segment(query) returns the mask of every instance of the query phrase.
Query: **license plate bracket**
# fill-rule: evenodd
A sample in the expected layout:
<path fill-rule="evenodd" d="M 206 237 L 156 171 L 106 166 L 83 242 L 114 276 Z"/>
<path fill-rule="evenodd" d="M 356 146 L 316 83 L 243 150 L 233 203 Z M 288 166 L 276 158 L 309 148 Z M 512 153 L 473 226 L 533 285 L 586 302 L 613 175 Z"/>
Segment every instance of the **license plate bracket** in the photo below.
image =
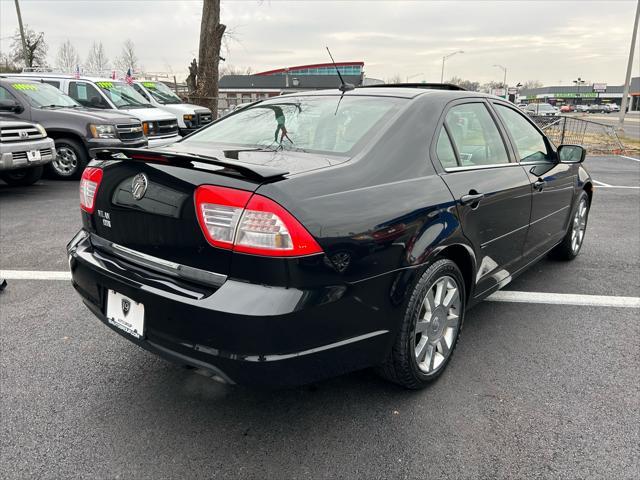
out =
<path fill-rule="evenodd" d="M 129 298 L 124 295 L 113 290 L 109 289 L 107 293 L 107 298 L 106 313 L 107 321 L 112 325 L 124 331 L 135 338 L 140 339 L 144 337 L 144 305 Z"/>

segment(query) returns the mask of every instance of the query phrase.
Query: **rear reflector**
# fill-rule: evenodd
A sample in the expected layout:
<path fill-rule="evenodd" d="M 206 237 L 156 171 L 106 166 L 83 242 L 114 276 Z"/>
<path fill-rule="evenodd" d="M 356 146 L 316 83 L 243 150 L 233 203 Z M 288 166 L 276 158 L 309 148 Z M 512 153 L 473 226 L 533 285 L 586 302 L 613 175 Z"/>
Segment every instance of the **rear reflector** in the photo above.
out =
<path fill-rule="evenodd" d="M 195 200 L 198 219 L 203 232 L 211 245 L 240 252 L 266 256 L 296 256 L 309 255 L 322 252 L 321 248 L 305 228 L 286 210 L 274 201 L 260 195 L 245 191 L 215 186 L 200 186 L 195 193 Z"/>
<path fill-rule="evenodd" d="M 99 168 L 87 167 L 83 172 L 79 186 L 80 196 L 80 205 L 83 210 L 89 213 L 93 213 L 97 191 L 103 176 L 103 170 Z"/>

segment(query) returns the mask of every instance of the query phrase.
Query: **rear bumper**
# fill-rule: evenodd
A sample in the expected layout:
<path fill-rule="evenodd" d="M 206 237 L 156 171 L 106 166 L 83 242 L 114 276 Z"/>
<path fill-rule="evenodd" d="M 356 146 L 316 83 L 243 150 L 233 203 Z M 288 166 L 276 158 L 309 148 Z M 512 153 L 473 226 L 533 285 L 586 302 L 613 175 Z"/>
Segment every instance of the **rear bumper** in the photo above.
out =
<path fill-rule="evenodd" d="M 331 286 L 309 290 L 264 286 L 228 279 L 218 286 L 191 283 L 134 265 L 95 247 L 90 235 L 71 242 L 68 249 L 73 285 L 91 311 L 105 324 L 132 342 L 171 361 L 205 369 L 230 383 L 273 386 L 303 384 L 378 364 L 383 361 L 390 347 L 395 327 L 392 315 L 377 306 L 367 305 L 364 299 L 381 286 L 366 282 L 357 286 Z M 143 304 L 145 309 L 144 336 L 137 339 L 109 323 L 105 315 L 107 290 L 113 290 Z M 384 282 L 379 278 L 370 282 Z"/>

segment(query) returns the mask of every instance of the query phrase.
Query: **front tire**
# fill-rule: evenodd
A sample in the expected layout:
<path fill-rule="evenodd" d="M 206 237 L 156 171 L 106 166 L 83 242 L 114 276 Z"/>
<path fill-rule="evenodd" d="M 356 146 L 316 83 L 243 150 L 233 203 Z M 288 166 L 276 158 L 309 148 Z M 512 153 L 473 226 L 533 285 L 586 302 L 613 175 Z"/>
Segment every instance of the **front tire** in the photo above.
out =
<path fill-rule="evenodd" d="M 57 155 L 48 166 L 48 172 L 58 179 L 63 179 L 67 180 L 80 178 L 81 174 L 88 162 L 88 156 L 87 152 L 82 144 L 74 139 L 66 138 L 54 139 Z"/>
<path fill-rule="evenodd" d="M 383 365 L 379 368 L 379 372 L 383 377 L 408 389 L 418 389 L 423 388 L 440 376 L 450 360 L 457 343 L 464 316 L 465 306 L 465 297 L 464 282 L 461 272 L 455 263 L 447 259 L 440 259 L 431 264 L 421 276 L 414 287 L 404 312 L 400 331 L 389 355 Z"/>
<path fill-rule="evenodd" d="M 578 197 L 571 221 L 567 232 L 561 243 L 554 248 L 551 252 L 552 258 L 568 261 L 574 259 L 580 252 L 585 236 L 590 206 L 589 196 L 583 190 Z"/>
<path fill-rule="evenodd" d="M 39 180 L 42 176 L 43 170 L 43 166 L 36 166 L 38 167 L 24 168 L 3 172 L 0 176 L 9 186 L 30 186 Z"/>

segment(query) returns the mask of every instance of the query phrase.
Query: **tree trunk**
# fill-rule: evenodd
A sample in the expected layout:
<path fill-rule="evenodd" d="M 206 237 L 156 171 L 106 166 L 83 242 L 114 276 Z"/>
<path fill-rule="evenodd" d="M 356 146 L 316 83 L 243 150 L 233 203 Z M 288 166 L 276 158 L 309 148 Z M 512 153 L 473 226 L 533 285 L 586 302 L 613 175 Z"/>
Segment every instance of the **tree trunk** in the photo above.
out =
<path fill-rule="evenodd" d="M 212 111 L 214 118 L 217 118 L 218 90 L 218 73 L 220 57 L 220 50 L 226 26 L 220 23 L 220 0 L 204 0 L 203 4 L 199 48 L 199 54 L 197 83 L 198 97 L 201 97 L 197 103 L 208 108 Z"/>

